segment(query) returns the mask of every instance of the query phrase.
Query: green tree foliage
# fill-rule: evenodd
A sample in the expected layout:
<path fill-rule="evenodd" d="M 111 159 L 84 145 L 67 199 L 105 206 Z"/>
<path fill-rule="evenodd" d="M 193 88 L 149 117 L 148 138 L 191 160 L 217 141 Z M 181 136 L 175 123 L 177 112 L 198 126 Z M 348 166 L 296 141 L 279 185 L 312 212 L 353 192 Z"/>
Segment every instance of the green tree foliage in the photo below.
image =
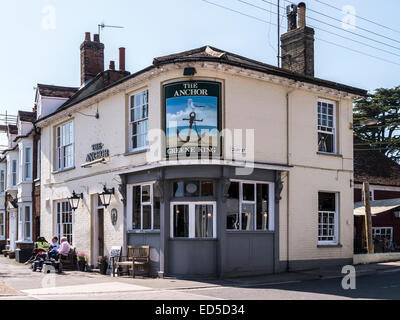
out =
<path fill-rule="evenodd" d="M 355 150 L 364 149 L 366 153 L 370 149 L 379 150 L 390 158 L 400 163 L 400 86 L 388 89 L 382 88 L 377 89 L 374 93 L 355 102 L 354 112 L 355 134 L 365 142 L 355 144 Z M 374 119 L 378 123 L 371 125 L 362 125 L 362 122 L 370 119 Z"/>

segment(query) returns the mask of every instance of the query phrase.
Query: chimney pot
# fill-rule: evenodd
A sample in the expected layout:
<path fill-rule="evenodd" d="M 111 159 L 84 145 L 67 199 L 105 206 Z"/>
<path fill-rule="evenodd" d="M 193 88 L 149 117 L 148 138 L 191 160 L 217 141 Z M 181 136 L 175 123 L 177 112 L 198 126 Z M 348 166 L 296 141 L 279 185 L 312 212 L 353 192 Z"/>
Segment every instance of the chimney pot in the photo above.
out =
<path fill-rule="evenodd" d="M 287 6 L 287 13 L 288 27 L 288 31 L 294 30 L 297 29 L 297 6 L 294 4 L 292 4 Z"/>
<path fill-rule="evenodd" d="M 94 34 L 94 42 L 100 42 L 99 34 Z"/>
<path fill-rule="evenodd" d="M 115 61 L 110 61 L 109 69 L 111 70 L 115 70 Z"/>
<path fill-rule="evenodd" d="M 303 28 L 306 27 L 306 4 L 304 2 L 300 2 L 298 6 L 298 26 L 299 28 Z"/>
<path fill-rule="evenodd" d="M 125 48 L 121 47 L 120 49 L 119 47 L 119 67 L 120 71 L 124 71 L 126 70 L 125 61 L 126 52 Z"/>
<path fill-rule="evenodd" d="M 91 36 L 90 32 L 86 32 L 85 35 L 85 41 L 90 41 L 91 40 Z"/>

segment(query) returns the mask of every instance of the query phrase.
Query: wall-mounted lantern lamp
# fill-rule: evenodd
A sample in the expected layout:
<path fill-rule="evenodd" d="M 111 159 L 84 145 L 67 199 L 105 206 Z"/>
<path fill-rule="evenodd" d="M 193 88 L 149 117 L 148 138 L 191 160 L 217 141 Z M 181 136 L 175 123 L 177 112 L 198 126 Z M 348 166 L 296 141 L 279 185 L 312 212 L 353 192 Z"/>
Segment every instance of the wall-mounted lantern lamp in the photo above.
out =
<path fill-rule="evenodd" d="M 395 218 L 399 219 L 400 217 L 400 209 L 398 209 L 394 211 L 394 214 Z"/>
<path fill-rule="evenodd" d="M 79 194 L 76 194 L 73 190 L 72 197 L 68 198 L 68 200 L 73 211 L 74 211 L 79 207 L 79 203 L 80 199 L 83 199 L 83 193 Z"/>
<path fill-rule="evenodd" d="M 101 201 L 103 205 L 103 206 L 107 208 L 110 204 L 112 196 L 113 195 L 115 194 L 115 188 L 107 189 L 105 185 L 101 194 L 99 194 Z"/>

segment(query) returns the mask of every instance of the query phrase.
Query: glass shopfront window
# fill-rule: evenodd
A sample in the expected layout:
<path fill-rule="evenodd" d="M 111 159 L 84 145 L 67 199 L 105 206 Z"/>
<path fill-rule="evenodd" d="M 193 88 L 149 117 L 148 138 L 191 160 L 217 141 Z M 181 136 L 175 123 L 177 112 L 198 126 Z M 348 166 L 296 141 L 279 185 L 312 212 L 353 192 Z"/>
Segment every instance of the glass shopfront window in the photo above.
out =
<path fill-rule="evenodd" d="M 232 181 L 228 192 L 227 203 L 227 230 L 250 231 L 274 231 L 274 204 L 273 191 L 274 185 L 271 183 L 267 183 Z"/>
<path fill-rule="evenodd" d="M 132 186 L 132 230 L 160 230 L 160 197 L 158 192 L 153 184 L 144 184 Z"/>

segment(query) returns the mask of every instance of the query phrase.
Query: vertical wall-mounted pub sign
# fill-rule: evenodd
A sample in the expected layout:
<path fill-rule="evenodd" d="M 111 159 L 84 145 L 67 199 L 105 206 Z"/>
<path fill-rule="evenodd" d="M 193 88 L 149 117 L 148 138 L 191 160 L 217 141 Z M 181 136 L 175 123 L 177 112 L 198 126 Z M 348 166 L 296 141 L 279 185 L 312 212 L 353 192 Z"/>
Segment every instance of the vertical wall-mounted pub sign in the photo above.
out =
<path fill-rule="evenodd" d="M 221 84 L 217 82 L 205 81 L 183 81 L 168 84 L 164 86 L 165 134 L 166 132 L 166 156 L 170 159 L 182 159 L 186 157 L 221 157 L 220 135 L 221 127 Z"/>

